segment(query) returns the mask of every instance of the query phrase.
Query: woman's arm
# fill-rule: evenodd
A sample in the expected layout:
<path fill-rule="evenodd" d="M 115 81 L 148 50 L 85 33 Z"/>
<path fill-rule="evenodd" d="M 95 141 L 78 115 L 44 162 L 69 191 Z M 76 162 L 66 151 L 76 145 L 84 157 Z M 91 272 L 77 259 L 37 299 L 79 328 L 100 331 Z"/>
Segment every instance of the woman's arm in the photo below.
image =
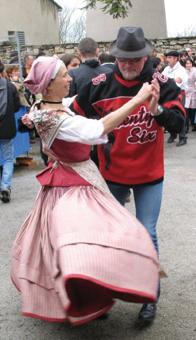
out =
<path fill-rule="evenodd" d="M 136 96 L 129 101 L 120 108 L 101 119 L 102 122 L 104 127 L 103 134 L 103 135 L 108 133 L 118 126 L 126 117 L 140 105 L 144 102 L 153 94 L 152 91 L 152 86 L 147 83 L 144 83 L 141 89 Z"/>

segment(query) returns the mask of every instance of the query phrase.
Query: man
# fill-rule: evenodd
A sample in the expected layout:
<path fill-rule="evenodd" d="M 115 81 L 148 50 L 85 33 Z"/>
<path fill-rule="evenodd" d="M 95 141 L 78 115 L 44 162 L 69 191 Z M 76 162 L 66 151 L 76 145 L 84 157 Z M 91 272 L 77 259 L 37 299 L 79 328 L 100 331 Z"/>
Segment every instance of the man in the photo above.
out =
<path fill-rule="evenodd" d="M 188 56 L 192 59 L 193 59 L 193 52 L 191 48 L 189 47 L 188 47 L 184 50 L 186 50 Z"/>
<path fill-rule="evenodd" d="M 16 134 L 16 127 L 14 113 L 18 111 L 21 105 L 18 93 L 15 86 L 10 82 L 5 80 L 1 75 L 4 69 L 4 66 L 0 60 L 0 144 L 1 156 L 3 163 L 3 169 L 1 181 L 1 198 L 2 202 L 6 203 L 10 202 L 11 196 L 11 186 L 13 170 L 13 158 L 14 154 L 13 145 L 13 139 Z"/>
<path fill-rule="evenodd" d="M 179 60 L 179 56 L 180 54 L 176 51 L 171 51 L 165 54 L 167 60 L 168 66 L 164 69 L 162 74 L 174 80 L 176 84 L 182 91 L 182 97 L 183 95 L 182 102 L 184 106 L 185 100 L 185 90 L 187 85 L 188 77 L 187 73 L 184 67 L 180 64 Z M 184 121 L 184 125 L 181 132 L 179 134 L 179 140 L 177 144 L 175 145 L 178 147 L 187 144 L 186 128 L 186 124 Z M 168 139 L 167 143 L 173 143 L 176 138 L 177 138 L 177 134 L 173 131 Z"/>
<path fill-rule="evenodd" d="M 115 57 L 108 52 L 103 52 L 99 54 L 98 58 L 100 65 L 105 66 L 112 69 L 112 70 L 114 69 L 115 61 Z"/>
<path fill-rule="evenodd" d="M 10 54 L 10 60 L 9 64 L 12 64 L 17 63 L 15 64 L 19 63 L 18 56 L 18 52 L 16 51 L 12 51 Z"/>
<path fill-rule="evenodd" d="M 72 79 L 69 96 L 71 97 L 77 94 L 78 94 L 82 87 L 88 83 L 91 79 L 97 76 L 102 73 L 108 73 L 113 71 L 111 69 L 104 66 L 100 66 L 98 61 L 98 57 L 99 51 L 97 45 L 97 43 L 92 39 L 87 37 L 81 40 L 78 45 L 78 49 L 77 52 L 82 62 L 79 68 L 73 69 L 69 71 L 69 75 L 70 75 Z"/>
<path fill-rule="evenodd" d="M 30 72 L 30 70 L 34 61 L 34 57 L 31 55 L 26 55 L 24 58 L 24 63 L 23 74 L 24 80 Z"/>
<path fill-rule="evenodd" d="M 150 104 L 144 103 L 125 119 L 123 123 L 110 134 L 108 143 L 98 146 L 98 152 L 101 172 L 113 194 L 120 203 L 124 206 L 129 188 L 133 189 L 137 217 L 147 229 L 158 253 L 158 243 L 156 231 L 156 227 L 161 205 L 164 170 L 163 159 L 163 126 L 167 129 L 176 133 L 181 131 L 184 121 L 184 111 L 180 101 L 181 91 L 172 80 L 163 77 L 158 73 L 154 73 L 151 62 L 147 56 L 154 50 L 151 42 L 145 39 L 142 27 L 121 27 L 116 40 L 110 45 L 110 54 L 115 56 L 117 62 L 112 73 L 106 75 L 102 74 L 92 80 L 89 84 L 85 86 L 75 99 L 71 107 L 78 114 L 93 118 L 98 116 L 102 117 L 119 108 L 137 93 L 145 82 L 151 82 L 152 78 L 157 78 L 156 97 Z M 154 320 L 156 313 L 156 304 L 144 304 L 139 314 L 139 321 L 149 323 Z"/>

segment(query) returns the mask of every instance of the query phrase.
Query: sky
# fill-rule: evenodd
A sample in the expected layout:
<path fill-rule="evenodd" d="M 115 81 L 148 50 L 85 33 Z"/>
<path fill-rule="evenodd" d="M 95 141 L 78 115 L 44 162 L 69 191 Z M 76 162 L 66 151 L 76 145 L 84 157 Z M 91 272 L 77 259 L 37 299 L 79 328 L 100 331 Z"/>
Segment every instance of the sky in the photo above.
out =
<path fill-rule="evenodd" d="M 165 0 L 166 18 L 167 22 L 167 26 L 168 36 L 171 37 L 189 35 L 196 35 L 196 0 Z M 83 7 L 85 2 L 84 0 L 54 0 L 61 6 L 71 4 L 70 6 L 75 7 Z M 153 0 L 158 1 L 160 0 Z M 148 0 L 143 0 L 146 1 Z"/>

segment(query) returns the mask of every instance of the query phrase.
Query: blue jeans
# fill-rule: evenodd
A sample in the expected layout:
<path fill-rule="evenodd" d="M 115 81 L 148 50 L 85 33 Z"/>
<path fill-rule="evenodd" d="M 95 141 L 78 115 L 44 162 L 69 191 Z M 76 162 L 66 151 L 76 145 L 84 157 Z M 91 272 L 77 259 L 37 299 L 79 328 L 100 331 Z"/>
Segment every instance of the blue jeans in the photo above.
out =
<path fill-rule="evenodd" d="M 11 186 L 13 171 L 13 164 L 14 154 L 13 139 L 0 139 L 1 158 L 2 158 L 3 165 L 3 169 L 1 181 L 1 190 L 7 188 L 11 190 Z"/>
<path fill-rule="evenodd" d="M 160 211 L 162 199 L 163 182 L 153 185 L 140 185 L 132 189 L 133 191 L 136 210 L 136 216 L 141 223 L 142 223 L 149 233 L 156 249 L 156 250 L 159 255 L 158 239 L 157 237 L 156 226 Z M 114 184 L 108 184 L 109 189 L 117 200 L 124 206 L 128 191 L 129 191 L 129 187 L 122 186 Z M 160 283 L 159 281 L 158 298 L 160 294 Z"/>

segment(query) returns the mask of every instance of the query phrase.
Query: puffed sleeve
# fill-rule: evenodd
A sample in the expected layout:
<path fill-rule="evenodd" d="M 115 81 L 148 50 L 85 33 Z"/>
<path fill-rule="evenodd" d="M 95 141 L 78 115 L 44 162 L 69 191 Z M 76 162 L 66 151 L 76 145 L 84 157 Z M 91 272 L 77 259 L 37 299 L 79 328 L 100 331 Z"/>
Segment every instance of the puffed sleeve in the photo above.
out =
<path fill-rule="evenodd" d="M 80 142 L 84 144 L 93 145 L 107 143 L 108 140 L 107 135 L 103 135 L 104 128 L 103 124 L 101 120 L 88 119 L 82 116 L 73 116 L 75 117 L 70 117 L 64 121 L 63 122 L 60 127 L 57 134 L 56 138 L 72 142 Z"/>

